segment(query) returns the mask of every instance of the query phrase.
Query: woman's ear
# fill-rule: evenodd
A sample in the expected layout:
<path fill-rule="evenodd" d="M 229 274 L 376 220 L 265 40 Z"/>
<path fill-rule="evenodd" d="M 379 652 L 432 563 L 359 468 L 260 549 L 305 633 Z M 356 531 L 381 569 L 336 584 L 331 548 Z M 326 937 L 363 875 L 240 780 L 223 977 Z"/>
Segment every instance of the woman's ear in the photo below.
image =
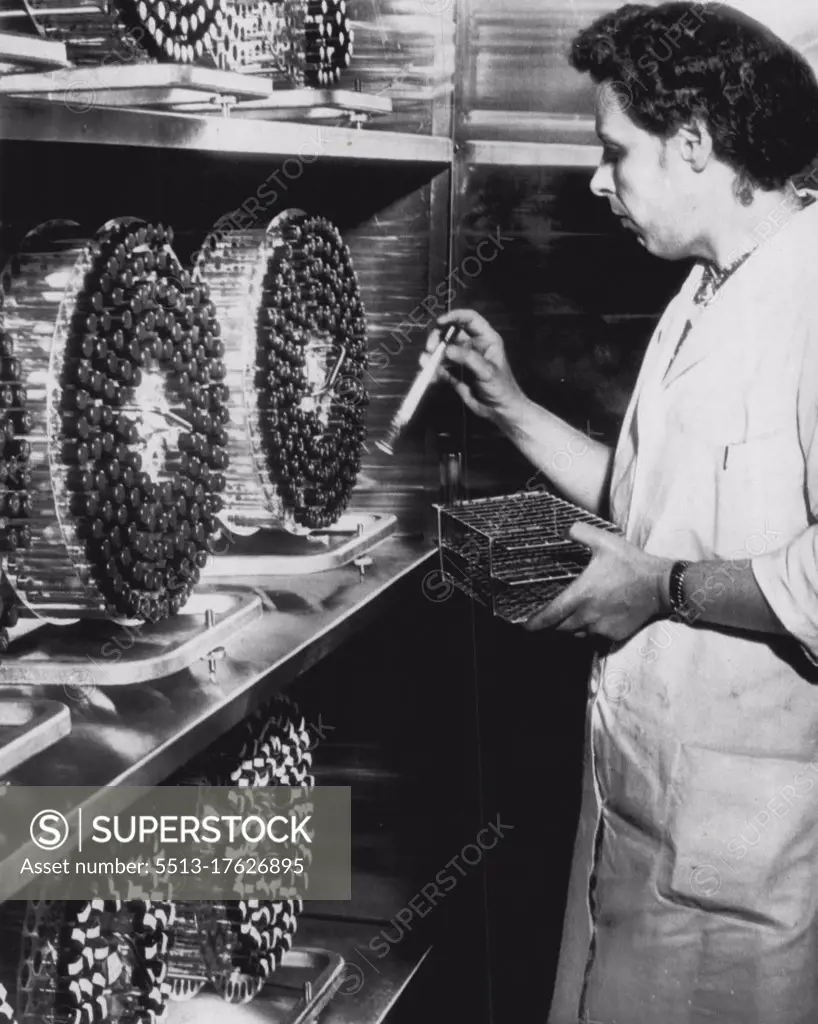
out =
<path fill-rule="evenodd" d="M 700 173 L 706 168 L 713 156 L 713 139 L 707 126 L 702 119 L 696 118 L 679 128 L 676 135 L 676 139 L 682 159 L 688 163 L 695 172 Z"/>

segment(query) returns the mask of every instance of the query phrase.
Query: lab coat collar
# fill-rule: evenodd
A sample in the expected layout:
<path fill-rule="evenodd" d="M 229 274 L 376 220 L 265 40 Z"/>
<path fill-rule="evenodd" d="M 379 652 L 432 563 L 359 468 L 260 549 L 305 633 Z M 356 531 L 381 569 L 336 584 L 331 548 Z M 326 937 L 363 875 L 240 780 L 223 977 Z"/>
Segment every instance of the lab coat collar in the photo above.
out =
<path fill-rule="evenodd" d="M 667 389 L 696 366 L 726 347 L 733 348 L 742 344 L 736 324 L 731 322 L 739 315 L 746 316 L 772 287 L 795 287 L 807 271 L 813 274 L 818 258 L 818 203 L 814 203 L 760 243 L 750 257 L 720 288 L 711 302 L 705 307 L 697 306 L 691 299 L 703 278 L 703 268 L 700 264 L 693 271 L 683 291 L 688 300 L 687 317 L 682 318 L 681 328 L 674 324 L 679 333 L 674 338 L 665 338 L 662 346 L 665 370 L 662 381 L 663 388 Z M 692 321 L 692 327 L 677 356 L 673 360 L 673 352 L 687 318 Z M 768 230 L 776 230 L 771 221 Z M 814 192 L 801 193 L 818 197 Z"/>

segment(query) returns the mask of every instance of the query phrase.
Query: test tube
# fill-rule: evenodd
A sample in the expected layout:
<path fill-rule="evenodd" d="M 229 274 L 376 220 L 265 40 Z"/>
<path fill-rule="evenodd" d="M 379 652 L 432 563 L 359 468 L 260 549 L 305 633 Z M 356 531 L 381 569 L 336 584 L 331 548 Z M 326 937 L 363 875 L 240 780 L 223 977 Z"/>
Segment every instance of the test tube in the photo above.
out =
<path fill-rule="evenodd" d="M 392 420 L 385 439 L 375 441 L 376 446 L 383 452 L 391 456 L 394 452 L 394 446 L 414 415 L 421 401 L 432 382 L 439 367 L 443 360 L 447 346 L 458 332 L 458 325 L 450 325 L 425 366 L 420 370 L 403 402 Z"/>

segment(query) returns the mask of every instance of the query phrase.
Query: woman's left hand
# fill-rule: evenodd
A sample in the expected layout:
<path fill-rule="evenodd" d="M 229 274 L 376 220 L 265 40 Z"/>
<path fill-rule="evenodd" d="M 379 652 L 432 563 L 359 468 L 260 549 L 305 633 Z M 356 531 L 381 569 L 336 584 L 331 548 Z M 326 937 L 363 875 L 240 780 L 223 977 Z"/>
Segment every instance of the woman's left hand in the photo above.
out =
<path fill-rule="evenodd" d="M 622 641 L 631 636 L 653 618 L 663 613 L 667 600 L 666 589 L 673 560 L 649 555 L 617 535 L 583 523 L 576 523 L 567 535 L 572 539 L 588 546 L 592 552 L 592 560 L 586 569 L 565 591 L 526 622 L 525 629 L 532 630 L 555 628 L 560 631 L 599 636 L 615 641 Z"/>

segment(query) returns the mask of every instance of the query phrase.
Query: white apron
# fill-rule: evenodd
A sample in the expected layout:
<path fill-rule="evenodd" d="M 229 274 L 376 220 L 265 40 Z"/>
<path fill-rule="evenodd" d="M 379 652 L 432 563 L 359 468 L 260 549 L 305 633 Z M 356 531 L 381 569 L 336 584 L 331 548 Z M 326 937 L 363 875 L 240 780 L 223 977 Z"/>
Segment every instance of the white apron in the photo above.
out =
<path fill-rule="evenodd" d="M 688 560 L 744 559 L 742 572 L 752 572 L 775 613 L 795 637 L 769 643 L 705 626 L 655 622 L 594 665 L 590 683 L 585 789 L 550 1024 L 818 1024 L 818 675 L 806 654 L 818 656 L 818 455 L 818 205 L 812 205 L 783 228 L 722 286 L 714 303 L 698 315 L 692 301 L 703 271 L 697 266 L 667 310 L 650 343 L 617 445 L 611 489 L 611 514 L 631 542 L 656 555 Z M 695 324 L 668 371 L 683 325 L 692 315 Z M 707 582 L 713 593 L 726 581 L 717 577 Z"/>

